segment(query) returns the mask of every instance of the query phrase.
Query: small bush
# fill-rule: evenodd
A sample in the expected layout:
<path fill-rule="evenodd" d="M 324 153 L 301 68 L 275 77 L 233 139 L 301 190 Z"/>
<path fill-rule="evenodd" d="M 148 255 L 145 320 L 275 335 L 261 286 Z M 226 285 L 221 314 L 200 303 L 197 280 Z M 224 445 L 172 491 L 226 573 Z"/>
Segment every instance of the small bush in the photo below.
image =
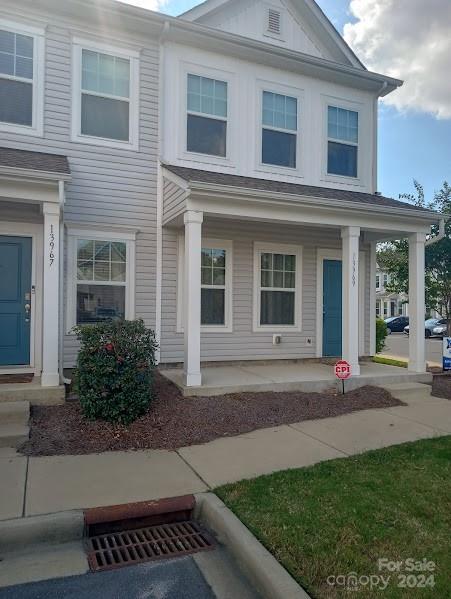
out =
<path fill-rule="evenodd" d="M 376 353 L 380 353 L 385 347 L 385 339 L 387 336 L 387 327 L 385 322 L 381 319 L 376 319 Z"/>
<path fill-rule="evenodd" d="M 102 419 L 114 423 L 129 424 L 148 410 L 151 399 L 153 376 L 155 361 L 155 352 L 157 345 L 153 331 L 146 328 L 142 320 L 128 321 L 114 320 L 91 325 L 80 326 L 74 329 L 81 343 L 75 374 L 75 379 L 80 402 L 84 415 L 91 419 Z"/>

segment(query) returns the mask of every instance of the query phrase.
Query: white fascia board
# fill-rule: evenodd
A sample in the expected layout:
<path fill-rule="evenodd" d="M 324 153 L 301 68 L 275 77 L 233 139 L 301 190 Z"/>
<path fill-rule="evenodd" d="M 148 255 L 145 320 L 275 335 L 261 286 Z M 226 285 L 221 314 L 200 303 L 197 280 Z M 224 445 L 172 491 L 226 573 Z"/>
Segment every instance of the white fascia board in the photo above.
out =
<path fill-rule="evenodd" d="M 170 25 L 165 34 L 165 39 L 180 44 L 184 43 L 215 52 L 227 52 L 232 56 L 234 52 L 238 57 L 243 58 L 243 49 L 247 51 L 247 59 L 263 63 L 267 65 L 308 75 L 322 77 L 328 80 L 333 76 L 346 77 L 354 83 L 355 87 L 361 87 L 382 93 L 386 95 L 402 85 L 403 81 L 364 69 L 337 63 L 333 61 L 316 57 L 310 55 L 239 35 L 223 31 L 195 23 L 179 20 L 175 22 L 168 19 Z"/>
<path fill-rule="evenodd" d="M 42 171 L 4 166 L 0 166 L 0 178 L 29 180 L 34 181 L 38 181 L 42 180 L 46 182 L 51 181 L 71 181 L 71 175 L 66 173 L 61 173 Z"/>
<path fill-rule="evenodd" d="M 284 205 L 291 208 L 302 207 L 317 209 L 326 209 L 341 215 L 345 212 L 352 211 L 354 214 L 357 208 L 359 213 L 363 213 L 369 216 L 384 218 L 396 216 L 409 221 L 417 226 L 421 223 L 425 228 L 430 224 L 435 224 L 441 220 L 441 214 L 433 215 L 429 212 L 393 207 L 371 205 L 357 202 L 338 200 L 332 200 L 321 197 L 296 195 L 278 192 L 256 189 L 246 189 L 230 186 L 212 185 L 208 183 L 190 182 L 190 199 L 207 197 L 225 200 L 252 200 L 256 202 L 264 202 L 275 207 Z"/>

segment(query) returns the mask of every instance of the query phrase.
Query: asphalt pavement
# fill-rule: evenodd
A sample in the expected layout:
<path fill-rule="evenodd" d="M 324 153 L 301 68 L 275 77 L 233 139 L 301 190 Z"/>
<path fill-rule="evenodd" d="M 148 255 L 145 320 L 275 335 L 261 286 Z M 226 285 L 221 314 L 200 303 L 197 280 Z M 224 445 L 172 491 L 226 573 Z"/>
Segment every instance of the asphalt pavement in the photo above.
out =
<path fill-rule="evenodd" d="M 380 355 L 389 355 L 409 358 L 409 337 L 403 333 L 393 333 L 386 337 L 386 347 Z M 427 361 L 442 363 L 442 338 L 431 338 L 429 339 L 425 339 L 426 357 Z"/>
<path fill-rule="evenodd" d="M 0 599 L 217 599 L 215 595 L 205 580 L 200 570 L 192 557 L 185 557 L 176 559 L 127 567 L 116 570 L 50 580 L 8 587 L 0 589 Z"/>

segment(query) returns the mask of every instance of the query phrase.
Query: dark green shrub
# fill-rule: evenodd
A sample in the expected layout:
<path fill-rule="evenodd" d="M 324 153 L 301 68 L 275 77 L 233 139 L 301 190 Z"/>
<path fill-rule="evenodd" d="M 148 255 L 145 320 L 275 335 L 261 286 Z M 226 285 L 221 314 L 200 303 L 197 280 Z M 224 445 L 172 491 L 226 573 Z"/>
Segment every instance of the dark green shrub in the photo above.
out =
<path fill-rule="evenodd" d="M 387 327 L 385 322 L 381 319 L 376 319 L 376 353 L 380 353 L 385 347 L 385 339 L 387 335 Z"/>
<path fill-rule="evenodd" d="M 91 419 L 101 419 L 111 422 L 125 424 L 131 423 L 148 409 L 151 400 L 153 376 L 155 363 L 155 352 L 157 345 L 153 331 L 146 328 L 142 320 L 128 321 L 113 320 L 91 325 L 80 326 L 74 329 L 81 343 L 75 374 L 75 380 L 82 409 L 85 416 Z"/>

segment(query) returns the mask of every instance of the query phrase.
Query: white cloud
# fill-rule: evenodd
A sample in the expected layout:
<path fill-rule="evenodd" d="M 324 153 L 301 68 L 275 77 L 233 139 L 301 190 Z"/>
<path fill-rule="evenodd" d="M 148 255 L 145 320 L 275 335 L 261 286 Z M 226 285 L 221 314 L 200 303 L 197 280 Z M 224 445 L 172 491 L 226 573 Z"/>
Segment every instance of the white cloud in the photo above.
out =
<path fill-rule="evenodd" d="M 158 11 L 162 10 L 169 0 L 120 0 L 121 2 L 137 6 L 151 10 Z"/>
<path fill-rule="evenodd" d="M 413 109 L 431 113 L 440 118 L 451 118 L 451 0 L 351 0 L 349 9 L 358 22 L 345 24 L 343 36 L 369 69 L 404 80 L 404 86 L 386 97 L 385 101 L 401 110 Z"/>

